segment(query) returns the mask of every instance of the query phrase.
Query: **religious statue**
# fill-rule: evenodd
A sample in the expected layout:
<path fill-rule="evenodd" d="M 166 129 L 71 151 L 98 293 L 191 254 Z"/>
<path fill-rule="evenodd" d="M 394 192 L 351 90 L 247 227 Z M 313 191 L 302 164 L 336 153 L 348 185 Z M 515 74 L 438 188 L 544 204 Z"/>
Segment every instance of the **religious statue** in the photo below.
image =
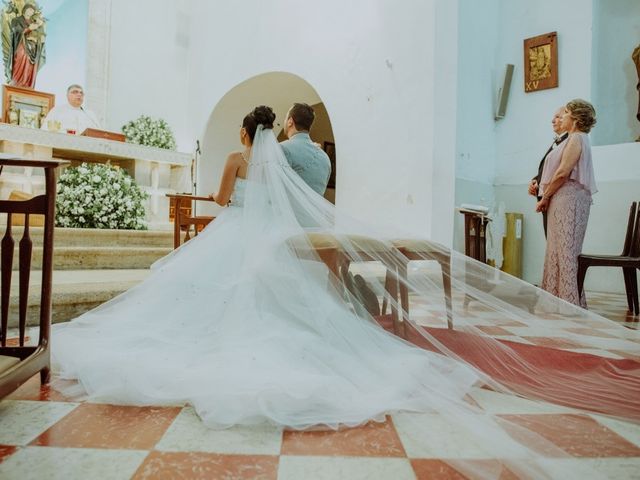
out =
<path fill-rule="evenodd" d="M 638 109 L 636 117 L 640 122 L 640 44 L 634 50 L 631 57 L 635 64 L 637 72 L 638 79 L 637 88 L 639 96 L 638 105 Z M 635 140 L 640 142 L 640 136 Z"/>
<path fill-rule="evenodd" d="M 5 4 L 0 16 L 2 36 L 3 56 L 6 80 L 9 85 L 34 89 L 35 85 L 37 72 L 45 64 L 45 21 L 40 8 L 35 1 L 15 0 L 5 0 Z"/>

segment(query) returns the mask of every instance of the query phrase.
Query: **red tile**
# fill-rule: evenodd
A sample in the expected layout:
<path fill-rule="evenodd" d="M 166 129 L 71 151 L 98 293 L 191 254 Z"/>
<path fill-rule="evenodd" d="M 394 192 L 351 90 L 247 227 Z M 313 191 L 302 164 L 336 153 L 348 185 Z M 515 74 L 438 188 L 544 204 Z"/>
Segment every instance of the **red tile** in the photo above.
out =
<path fill-rule="evenodd" d="M 475 473 L 487 468 L 486 472 L 491 474 L 486 476 L 494 479 L 497 474 L 499 480 L 518 480 L 517 476 L 496 460 L 454 460 L 447 462 L 441 460 L 431 459 L 415 459 L 410 461 L 415 473 L 417 480 L 466 480 L 470 479 L 459 470 L 466 471 L 471 470 Z M 456 468 L 456 463 L 462 464 Z"/>
<path fill-rule="evenodd" d="M 20 346 L 19 337 L 13 337 L 11 338 L 7 338 L 6 345 L 8 347 L 13 347 Z M 29 336 L 25 336 L 24 341 L 24 345 L 28 345 L 30 338 Z"/>
<path fill-rule="evenodd" d="M 612 457 L 640 457 L 640 448 L 636 446 L 589 416 L 573 414 L 528 414 L 526 415 L 501 415 L 500 417 L 536 433 L 571 456 L 589 458 Z M 556 452 L 547 445 L 537 448 L 532 445 L 528 445 L 534 449 L 549 456 L 556 456 Z M 507 425 L 504 427 L 514 438 L 523 437 Z"/>
<path fill-rule="evenodd" d="M 412 466 L 417 480 L 467 480 L 468 477 L 463 475 L 453 467 L 441 460 L 429 459 L 416 459 L 411 461 Z"/>
<path fill-rule="evenodd" d="M 221 455 L 210 453 L 184 452 L 161 452 L 153 451 L 146 458 L 133 477 L 134 480 L 151 479 L 200 479 L 204 480 L 214 479 L 237 480 L 249 479 L 264 480 L 273 480 L 277 479 L 278 457 L 274 456 L 252 455 Z"/>
<path fill-rule="evenodd" d="M 143 407 L 121 406 L 85 403 L 79 406 L 55 424 L 33 441 L 31 445 L 84 448 L 152 449 L 164 434 L 180 411 L 181 407 Z"/>
<path fill-rule="evenodd" d="M 52 387 L 52 383 L 41 385 L 39 373 L 32 377 L 20 387 L 9 395 L 7 399 L 18 400 L 45 401 L 75 402 L 82 401 L 81 399 L 61 393 Z M 76 384 L 78 382 L 56 379 L 52 380 L 58 388 Z"/>
<path fill-rule="evenodd" d="M 363 426 L 335 431 L 284 431 L 281 454 L 286 455 L 315 455 L 338 456 L 368 456 L 391 457 L 402 457 L 407 456 L 391 420 L 388 418 L 384 423 L 370 422 Z"/>
<path fill-rule="evenodd" d="M 18 447 L 14 446 L 10 446 L 0 445 L 0 463 L 2 463 L 6 458 L 10 456 L 16 451 Z"/>

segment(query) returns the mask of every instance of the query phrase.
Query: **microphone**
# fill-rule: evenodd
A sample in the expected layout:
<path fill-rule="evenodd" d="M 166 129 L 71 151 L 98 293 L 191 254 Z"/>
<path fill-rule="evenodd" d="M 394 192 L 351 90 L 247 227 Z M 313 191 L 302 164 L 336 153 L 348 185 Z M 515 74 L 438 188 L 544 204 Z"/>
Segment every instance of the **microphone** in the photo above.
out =
<path fill-rule="evenodd" d="M 86 115 L 96 128 L 100 129 L 101 128 L 93 118 L 86 112 L 82 106 L 79 106 L 80 110 Z"/>
<path fill-rule="evenodd" d="M 200 141 L 198 140 L 196 140 L 196 152 L 197 154 L 201 154 Z"/>

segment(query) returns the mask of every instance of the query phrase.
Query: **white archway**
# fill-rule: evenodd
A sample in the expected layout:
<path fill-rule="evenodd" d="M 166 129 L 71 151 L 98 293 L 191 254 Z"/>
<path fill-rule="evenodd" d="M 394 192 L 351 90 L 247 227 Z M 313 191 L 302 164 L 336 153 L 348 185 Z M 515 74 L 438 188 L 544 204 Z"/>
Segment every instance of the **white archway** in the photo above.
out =
<path fill-rule="evenodd" d="M 202 153 L 199 159 L 197 169 L 197 195 L 206 195 L 217 190 L 226 158 L 229 152 L 240 150 L 239 131 L 243 117 L 257 105 L 270 105 L 276 114 L 276 135 L 280 132 L 282 123 L 289 107 L 295 102 L 303 102 L 312 105 L 322 104 L 322 100 L 314 88 L 301 77 L 287 72 L 268 72 L 250 78 L 236 85 L 223 96 L 214 108 L 207 123 L 201 144 Z M 317 110 L 324 112 L 324 118 L 316 121 L 324 124 L 318 131 L 322 138 L 333 140 L 333 131 L 323 106 Z M 322 139 L 314 139 L 314 128 L 311 133 L 313 139 L 322 143 Z M 206 212 L 206 207 L 200 207 L 202 213 Z"/>

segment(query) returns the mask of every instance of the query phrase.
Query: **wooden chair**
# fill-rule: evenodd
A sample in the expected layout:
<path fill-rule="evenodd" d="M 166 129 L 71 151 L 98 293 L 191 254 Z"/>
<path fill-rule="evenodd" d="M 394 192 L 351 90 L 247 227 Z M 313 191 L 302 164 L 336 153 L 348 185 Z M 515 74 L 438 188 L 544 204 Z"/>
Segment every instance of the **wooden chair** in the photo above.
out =
<path fill-rule="evenodd" d="M 348 270 L 355 257 L 360 261 L 376 261 L 381 260 L 386 269 L 383 303 L 381 313 L 385 315 L 389 305 L 395 333 L 406 338 L 407 333 L 406 326 L 409 319 L 409 294 L 407 285 L 408 265 L 410 261 L 433 260 L 439 263 L 442 273 L 444 295 L 448 328 L 453 329 L 452 297 L 450 267 L 451 261 L 450 252 L 436 244 L 422 240 L 395 240 L 390 244 L 365 237 L 353 236 L 346 237 L 346 244 L 338 242 L 329 235 L 308 234 L 307 238 L 317 254 L 328 266 L 333 273 L 345 283 Z M 349 245 L 349 251 L 345 251 L 345 245 Z M 401 307 L 402 315 L 397 311 Z"/>
<path fill-rule="evenodd" d="M 640 267 L 640 204 L 633 202 L 630 208 L 627 229 L 623 249 L 621 255 L 599 255 L 581 254 L 578 258 L 578 288 L 580 295 L 584 287 L 584 282 L 588 268 L 600 266 L 613 267 L 622 267 L 629 310 L 634 315 L 640 314 L 640 310 L 636 270 Z"/>
<path fill-rule="evenodd" d="M 6 231 L 0 243 L 0 288 L 1 292 L 0 325 L 0 398 L 9 394 L 39 371 L 42 384 L 48 383 L 50 371 L 50 352 L 49 348 L 52 296 L 53 243 L 56 187 L 55 168 L 69 162 L 56 160 L 46 161 L 7 159 L 0 159 L 0 174 L 4 166 L 36 167 L 45 169 L 45 194 L 34 197 L 28 200 L 0 200 L 0 213 L 7 213 Z M 36 346 L 25 346 L 25 338 L 29 283 L 31 267 L 33 242 L 29 234 L 29 217 L 36 214 L 44 215 L 44 229 L 41 290 L 40 295 L 39 336 Z M 19 306 L 18 310 L 19 337 L 17 346 L 7 346 L 10 298 L 15 243 L 12 233 L 12 215 L 24 215 L 25 219 L 22 237 L 19 242 Z"/>
<path fill-rule="evenodd" d="M 337 287 L 345 294 L 348 290 L 345 285 L 349 268 L 355 257 L 360 261 L 376 261 L 391 253 L 391 248 L 382 242 L 364 237 L 354 236 L 346 237 L 343 242 L 337 240 L 332 234 L 308 233 L 302 236 L 291 237 L 288 241 L 290 246 L 299 258 L 318 259 L 326 265 L 332 274 L 333 279 L 340 283 Z M 388 281 L 385 285 L 385 297 L 398 298 L 398 281 L 396 277 L 397 272 L 387 269 L 387 276 Z M 401 323 L 397 309 L 397 302 L 392 302 L 391 307 L 391 315 L 395 334 L 404 335 L 404 329 Z M 345 245 L 349 245 L 349 249 L 345 250 Z M 369 254 L 375 252 L 374 257 Z"/>
<path fill-rule="evenodd" d="M 169 211 L 173 210 L 174 230 L 174 249 L 178 248 L 181 244 L 187 242 L 191 237 L 190 233 L 192 226 L 196 237 L 200 231 L 216 218 L 212 216 L 196 216 L 192 215 L 192 206 L 194 201 L 198 201 L 215 202 L 209 197 L 196 196 L 188 194 L 167 194 L 166 196 L 171 199 L 172 207 Z M 184 238 L 181 239 L 181 231 L 185 232 Z"/>
<path fill-rule="evenodd" d="M 451 286 L 451 257 L 449 251 L 433 243 L 423 240 L 397 240 L 392 243 L 400 252 L 406 260 L 398 269 L 397 281 L 399 281 L 398 287 L 392 288 L 387 287 L 387 284 L 394 281 L 393 276 L 388 275 L 385 281 L 385 289 L 388 291 L 398 290 L 400 295 L 400 304 L 402 307 L 402 324 L 404 328 L 404 332 L 406 335 L 406 323 L 409 318 L 409 298 L 406 280 L 408 277 L 408 265 L 410 261 L 433 260 L 438 262 L 441 268 L 447 321 L 447 325 L 449 329 L 453 329 L 452 295 Z M 387 300 L 383 300 L 382 313 L 386 313 Z"/>
<path fill-rule="evenodd" d="M 370 238 L 361 236 L 347 236 L 346 243 L 349 247 L 347 252 L 342 245 L 338 258 L 340 274 L 343 284 L 348 283 L 349 268 L 355 258 L 362 262 L 381 261 L 386 269 L 383 299 L 384 312 L 381 308 L 381 314 L 386 314 L 386 304 L 390 304 L 391 315 L 394 334 L 404 337 L 406 336 L 406 326 L 405 322 L 408 318 L 408 309 L 405 313 L 403 304 L 399 302 L 389 302 L 390 299 L 398 299 L 399 293 L 402 298 L 400 287 L 404 284 L 398 279 L 403 270 L 397 266 L 400 255 L 397 248 L 393 245 Z M 399 306 L 404 309 L 401 316 L 398 310 Z"/>

